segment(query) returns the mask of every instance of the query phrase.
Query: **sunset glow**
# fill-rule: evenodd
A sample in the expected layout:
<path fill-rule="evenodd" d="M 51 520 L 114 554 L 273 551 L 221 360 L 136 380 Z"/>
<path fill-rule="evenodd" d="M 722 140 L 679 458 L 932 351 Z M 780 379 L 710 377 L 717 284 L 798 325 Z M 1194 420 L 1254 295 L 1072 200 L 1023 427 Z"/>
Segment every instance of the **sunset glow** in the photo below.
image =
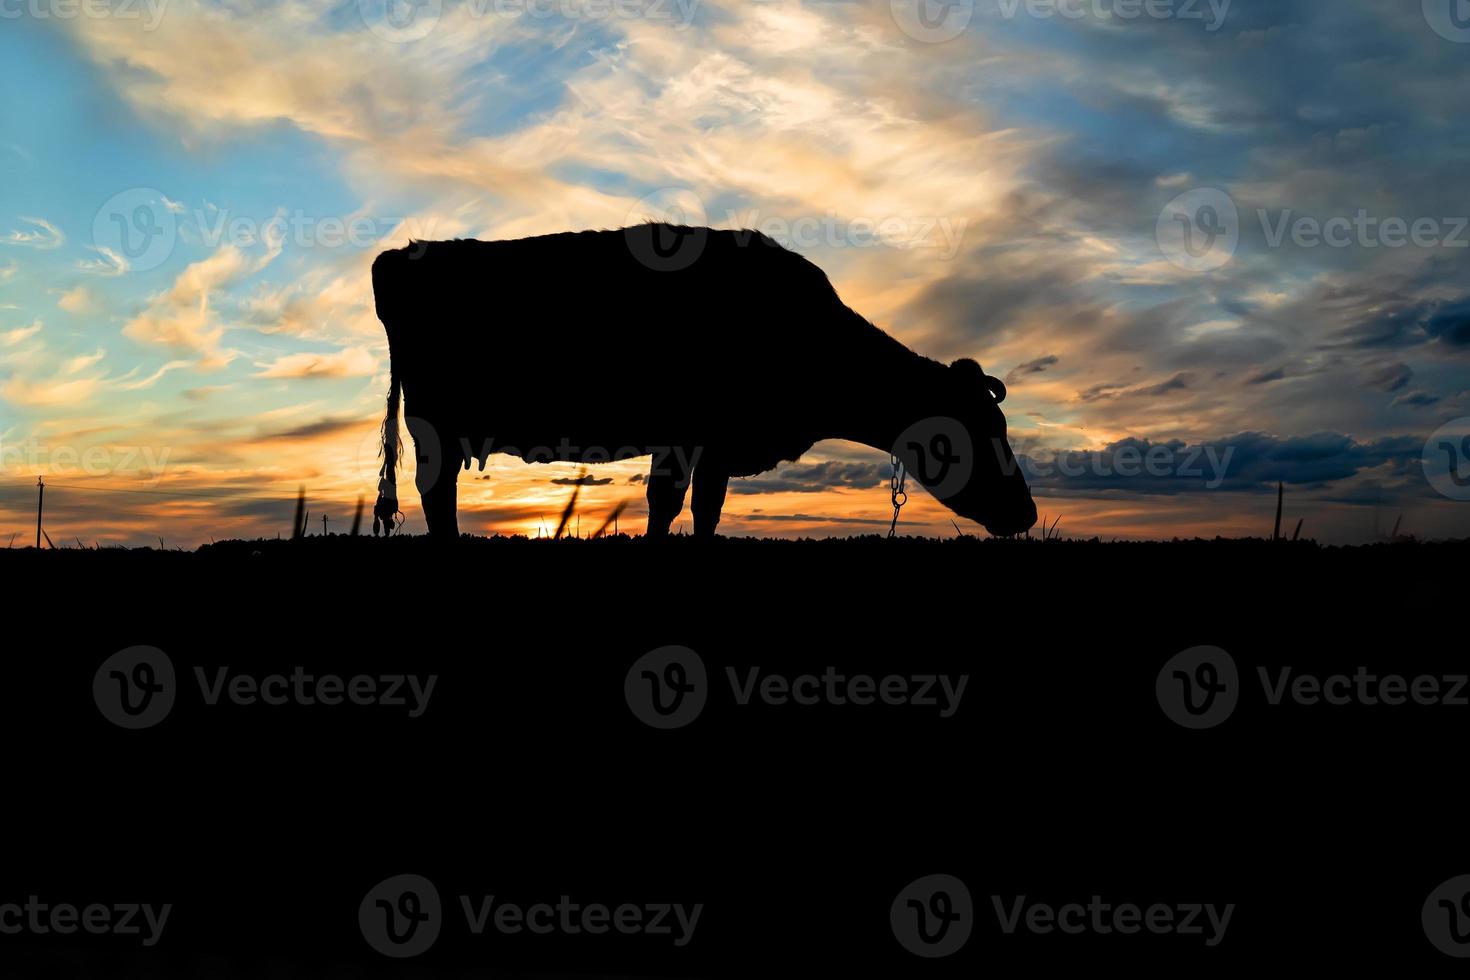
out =
<path fill-rule="evenodd" d="M 945 361 L 972 356 L 1009 385 L 1010 444 L 1043 467 L 1036 503 L 1069 536 L 1136 538 L 1269 534 L 1281 480 L 1289 522 L 1326 541 L 1362 542 L 1402 529 L 1426 537 L 1470 535 L 1466 505 L 1429 487 L 1418 462 L 1433 431 L 1470 413 L 1470 292 L 1451 217 L 1468 209 L 1453 149 L 1463 144 L 1466 50 L 1428 27 L 1417 5 L 1359 2 L 1238 5 L 1222 23 L 1027 16 L 1010 3 L 978 2 L 963 32 L 934 44 L 881 2 L 440 3 L 431 25 L 375 0 L 152 0 L 130 16 L 38 16 L 29 5 L 0 23 L 0 538 L 31 543 L 39 476 L 48 483 L 45 530 L 56 542 L 194 545 L 217 538 L 287 535 L 298 488 L 305 486 L 314 533 L 346 530 L 360 495 L 372 502 L 388 357 L 367 274 L 375 254 L 413 239 L 503 238 L 631 224 L 652 216 L 764 231 L 824 268 L 847 304 L 919 352 Z M 889 460 L 868 447 L 825 442 L 804 460 L 732 486 L 722 533 L 775 536 L 887 533 Z M 555 525 L 582 467 L 497 457 L 459 478 L 462 530 L 537 536 Z M 1171 202 L 1196 189 L 1220 189 L 1239 208 L 1238 247 L 1225 265 L 1202 271 L 1181 267 L 1162 240 Z M 545 338 L 545 359 L 491 370 L 545 375 L 550 403 L 562 362 L 605 364 L 607 399 L 641 380 L 613 334 L 595 351 L 559 345 L 556 295 L 539 322 L 512 325 Z M 1353 219 L 1361 212 L 1451 232 L 1431 245 L 1322 247 L 1298 240 L 1281 218 Z M 644 460 L 593 466 L 576 504 L 585 535 L 623 503 L 620 530 L 642 531 Z M 1130 473 L 1125 453 L 1161 445 L 1220 448 L 1220 474 Z M 917 489 L 901 518 L 904 533 L 953 536 L 952 513 Z M 1080 472 L 1043 470 L 1062 451 L 1090 452 Z M 1301 64 L 1294 91 L 1258 66 Z M 647 315 L 700 320 L 647 296 Z M 424 530 L 416 495 L 407 493 L 408 532 Z M 486 303 L 518 284 L 486 278 Z"/>

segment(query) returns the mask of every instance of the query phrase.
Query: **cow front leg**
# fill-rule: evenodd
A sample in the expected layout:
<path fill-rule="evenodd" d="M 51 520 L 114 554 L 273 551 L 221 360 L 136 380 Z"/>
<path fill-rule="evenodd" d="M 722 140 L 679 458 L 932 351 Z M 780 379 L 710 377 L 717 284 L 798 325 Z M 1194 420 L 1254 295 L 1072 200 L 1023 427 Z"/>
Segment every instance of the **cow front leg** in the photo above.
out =
<path fill-rule="evenodd" d="M 648 522 L 646 532 L 648 538 L 663 538 L 668 536 L 671 525 L 682 509 L 689 484 L 690 470 L 687 461 L 687 455 L 675 450 L 666 450 L 654 455 L 647 483 Z"/>
<path fill-rule="evenodd" d="M 726 497 L 729 479 L 728 468 L 719 463 L 716 457 L 706 455 L 695 468 L 693 480 L 693 493 L 692 506 L 695 536 L 699 538 L 713 538 L 718 526 Z"/>
<path fill-rule="evenodd" d="M 463 457 L 445 450 L 452 450 L 453 446 L 445 446 L 431 426 L 410 420 L 410 433 L 414 438 L 417 463 L 415 482 L 420 495 L 429 535 L 438 540 L 456 540 L 459 535 L 457 520 L 457 477 L 463 463 Z"/>

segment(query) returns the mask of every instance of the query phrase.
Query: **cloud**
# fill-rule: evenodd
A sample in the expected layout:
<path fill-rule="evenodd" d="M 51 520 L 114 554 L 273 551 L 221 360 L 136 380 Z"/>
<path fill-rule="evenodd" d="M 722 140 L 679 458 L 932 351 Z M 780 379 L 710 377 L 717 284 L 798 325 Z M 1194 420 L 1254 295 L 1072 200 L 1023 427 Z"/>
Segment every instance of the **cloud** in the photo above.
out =
<path fill-rule="evenodd" d="M 43 327 L 41 321 L 37 320 L 27 327 L 17 328 L 0 332 L 0 345 L 9 347 L 15 346 L 39 333 Z"/>
<path fill-rule="evenodd" d="M 100 362 L 106 356 L 106 351 L 100 348 L 91 354 L 73 356 L 65 360 L 61 368 L 61 374 L 66 375 L 74 375 L 82 372 Z"/>
<path fill-rule="evenodd" d="M 892 469 L 888 464 L 830 461 L 786 464 L 769 474 L 731 481 L 730 493 L 741 494 L 796 493 L 820 493 L 836 489 L 867 489 L 887 483 Z"/>
<path fill-rule="evenodd" d="M 88 246 L 89 249 L 97 253 L 102 258 L 91 260 L 79 260 L 76 265 L 77 270 L 107 277 L 115 277 L 120 276 L 128 272 L 131 266 L 127 259 L 110 248 L 103 246 Z"/>
<path fill-rule="evenodd" d="M 83 285 L 79 285 L 71 289 L 61 292 L 56 305 L 64 311 L 75 314 L 81 314 L 93 311 L 96 307 L 95 299 L 89 290 Z"/>
<path fill-rule="evenodd" d="M 552 485 L 566 486 L 603 486 L 613 483 L 612 478 L 598 478 L 589 474 L 572 478 L 562 477 L 554 478 L 549 481 Z"/>
<path fill-rule="evenodd" d="M 171 360 L 155 370 L 152 374 L 140 379 L 135 378 L 139 370 L 135 369 L 117 381 L 116 386 L 119 390 L 130 391 L 142 390 L 153 386 L 169 372 L 191 366 L 194 362 L 186 360 Z"/>
<path fill-rule="evenodd" d="M 21 216 L 19 220 L 32 226 L 32 229 L 15 229 L 0 235 L 0 244 L 35 248 L 41 250 L 55 250 L 65 243 L 65 235 L 50 222 L 42 218 Z"/>
<path fill-rule="evenodd" d="M 213 295 L 261 270 L 280 254 L 281 242 L 273 242 L 262 255 L 252 256 L 232 244 L 223 245 L 207 258 L 191 264 L 178 276 L 170 289 L 154 297 L 144 311 L 129 321 L 123 328 L 123 334 L 133 340 L 203 355 L 218 355 L 217 347 L 225 329 L 211 305 Z"/>
<path fill-rule="evenodd" d="M 1002 381 L 1009 386 L 1029 375 L 1044 373 L 1049 368 L 1059 363 L 1059 358 L 1054 355 L 1048 355 L 1033 359 L 1019 365 L 1010 371 Z"/>
<path fill-rule="evenodd" d="M 373 375 L 377 368 L 377 360 L 364 348 L 347 348 L 332 354 L 297 353 L 279 357 L 256 373 L 255 377 L 271 379 L 337 379 L 351 377 L 368 377 Z"/>
<path fill-rule="evenodd" d="M 56 379 L 32 381 L 13 374 L 0 388 L 0 396 L 15 405 L 36 408 L 54 408 L 78 405 L 88 400 L 102 390 L 102 378 L 81 378 L 69 380 Z"/>
<path fill-rule="evenodd" d="M 1326 432 L 1305 436 L 1281 437 L 1259 432 L 1247 432 L 1192 445 L 1181 440 L 1153 441 L 1134 437 L 1113 442 L 1099 450 L 1079 450 L 1040 454 L 1017 454 L 1032 489 L 1050 495 L 1087 495 L 1105 491 L 1147 495 L 1169 495 L 1197 492 L 1266 492 L 1280 482 L 1290 485 L 1321 487 L 1381 468 L 1404 481 L 1418 476 L 1423 437 L 1393 436 L 1362 443 L 1344 434 Z"/>

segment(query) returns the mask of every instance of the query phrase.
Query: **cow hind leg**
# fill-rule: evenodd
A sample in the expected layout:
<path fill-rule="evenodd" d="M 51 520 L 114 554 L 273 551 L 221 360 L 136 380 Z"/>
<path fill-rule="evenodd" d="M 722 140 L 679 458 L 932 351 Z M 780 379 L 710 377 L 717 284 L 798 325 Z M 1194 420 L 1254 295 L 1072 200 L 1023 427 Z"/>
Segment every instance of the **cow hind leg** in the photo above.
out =
<path fill-rule="evenodd" d="M 695 534 L 698 538 L 710 538 L 714 536 L 719 523 L 728 488 L 729 476 L 728 469 L 720 464 L 717 459 L 706 456 L 695 469 L 693 481 L 693 495 L 692 506 Z"/>
<path fill-rule="evenodd" d="M 654 456 L 647 484 L 648 523 L 646 533 L 647 538 L 662 538 L 668 535 L 673 522 L 683 508 L 685 496 L 689 486 L 689 467 L 684 461 L 687 457 L 675 452 L 667 451 Z"/>
<path fill-rule="evenodd" d="M 457 519 L 457 477 L 464 459 L 446 451 L 432 430 L 417 432 L 411 419 L 410 431 L 415 437 L 417 464 L 415 483 L 419 492 L 430 537 L 441 540 L 456 540 L 459 535 Z"/>

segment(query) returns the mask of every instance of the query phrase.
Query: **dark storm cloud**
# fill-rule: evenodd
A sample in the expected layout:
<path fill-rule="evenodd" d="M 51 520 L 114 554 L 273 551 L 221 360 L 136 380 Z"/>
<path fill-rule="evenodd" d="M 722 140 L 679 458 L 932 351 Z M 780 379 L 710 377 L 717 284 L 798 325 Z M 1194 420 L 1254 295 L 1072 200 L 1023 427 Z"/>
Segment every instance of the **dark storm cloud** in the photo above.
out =
<path fill-rule="evenodd" d="M 603 486 L 613 483 L 612 478 L 599 478 L 588 474 L 573 478 L 563 477 L 554 478 L 549 481 L 552 485 L 569 486 Z"/>
<path fill-rule="evenodd" d="M 1021 466 L 1034 490 L 1055 495 L 1084 495 L 1112 491 L 1152 495 L 1170 495 L 1199 492 L 1264 492 L 1279 483 L 1320 488 L 1380 468 L 1393 477 L 1412 478 L 1418 473 L 1423 438 L 1400 436 L 1360 442 L 1344 434 L 1326 433 L 1284 438 L 1257 432 L 1247 432 L 1191 446 L 1180 440 L 1161 442 L 1132 438 L 1114 442 L 1101 450 L 1020 456 Z"/>
<path fill-rule="evenodd" d="M 835 489 L 867 489 L 886 483 L 890 477 L 890 466 L 885 463 L 826 461 L 812 464 L 787 464 L 766 475 L 732 481 L 729 492 L 738 494 L 797 493 L 818 493 Z"/>
<path fill-rule="evenodd" d="M 1414 442 L 1397 435 L 1419 419 L 1465 409 L 1457 394 L 1470 386 L 1470 276 L 1469 231 L 1433 245 L 1384 245 L 1382 222 L 1428 220 L 1449 236 L 1470 212 L 1463 163 L 1469 157 L 1470 47 L 1449 42 L 1429 27 L 1420 3 L 1235 0 L 1218 32 L 1170 19 L 1002 18 L 994 4 L 982 4 L 987 41 L 1007 52 L 1006 73 L 976 95 L 1000 122 L 1046 132 L 1021 184 L 1004 197 L 1004 219 L 955 259 L 950 275 L 920 294 L 909 309 L 914 318 L 982 350 L 1002 344 L 1014 380 L 1046 372 L 1045 381 L 1065 381 L 1075 401 L 1023 405 L 1082 428 L 1173 434 L 1191 443 L 1230 429 L 1269 430 L 1280 435 L 1238 437 L 1228 486 L 1360 479 L 1374 465 L 1397 470 Z M 1153 239 L 1162 207 L 1180 193 L 1204 186 L 1226 190 L 1238 208 L 1240 244 L 1225 267 L 1199 275 L 1170 264 Z M 1371 234 L 1339 248 L 1274 235 L 1300 218 L 1320 223 L 1361 214 Z M 1087 478 L 1064 486 L 1103 485 L 1121 492 L 1175 492 L 1189 482 Z M 1332 450 L 1320 461 L 1287 458 L 1309 445 Z M 1314 432 L 1337 426 L 1356 433 L 1335 444 Z M 1047 438 L 1034 432 L 1019 436 L 1018 445 Z"/>
<path fill-rule="evenodd" d="M 1049 355 L 1031 360 L 1019 365 L 1010 371 L 1003 380 L 1008 386 L 1028 375 L 1044 373 L 1047 369 L 1059 363 L 1059 358 L 1054 355 Z"/>

